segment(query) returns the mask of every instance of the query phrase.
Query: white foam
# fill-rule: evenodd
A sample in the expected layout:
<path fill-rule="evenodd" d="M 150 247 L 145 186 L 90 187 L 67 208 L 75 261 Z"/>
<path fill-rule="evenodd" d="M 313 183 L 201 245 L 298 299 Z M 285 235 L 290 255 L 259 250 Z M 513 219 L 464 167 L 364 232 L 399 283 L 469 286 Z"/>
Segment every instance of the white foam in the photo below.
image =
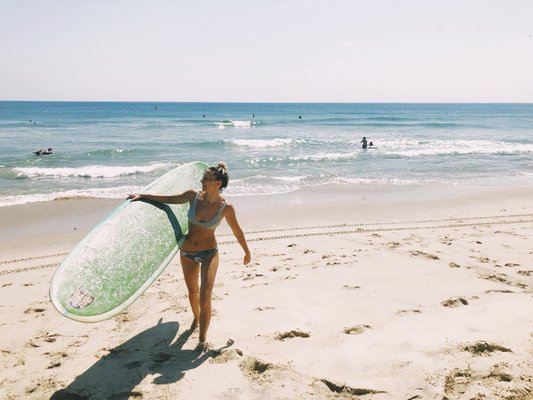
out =
<path fill-rule="evenodd" d="M 401 185 L 399 186 L 407 185 L 411 185 L 426 184 L 430 182 L 426 181 L 411 179 L 387 178 L 355 178 L 337 177 L 332 179 L 329 183 L 340 185 L 347 185 L 368 184 L 391 185 Z"/>
<path fill-rule="evenodd" d="M 496 141 L 482 140 L 458 140 L 454 141 L 444 140 L 430 140 L 421 142 L 414 140 L 395 140 L 390 142 L 384 141 L 376 144 L 376 151 L 386 154 L 403 156 L 404 157 L 412 157 L 442 155 L 458 155 L 479 154 L 486 155 L 509 154 L 524 154 L 533 153 L 533 144 L 525 144 Z"/>
<path fill-rule="evenodd" d="M 294 139 L 278 138 L 273 139 L 235 139 L 227 140 L 226 142 L 237 146 L 250 147 L 260 148 L 277 147 L 282 146 L 289 145 L 294 142 Z"/>
<path fill-rule="evenodd" d="M 167 163 L 160 163 L 147 166 L 106 166 L 98 165 L 73 168 L 64 167 L 60 168 L 25 167 L 12 168 L 18 177 L 37 178 L 52 177 L 61 178 L 72 177 L 95 178 L 111 178 L 115 177 L 149 173 L 158 170 L 167 169 L 174 165 Z"/>
<path fill-rule="evenodd" d="M 232 185 L 237 184 L 244 184 L 251 181 L 257 182 L 258 181 L 266 181 L 271 180 L 285 182 L 300 182 L 309 177 L 303 176 L 275 176 L 257 175 L 239 179 L 234 179 L 231 181 Z"/>
<path fill-rule="evenodd" d="M 349 159 L 357 157 L 360 153 L 360 151 L 355 152 L 343 153 L 322 153 L 306 155 L 298 156 L 293 156 L 289 157 L 289 160 L 294 161 L 329 161 L 336 160 Z"/>
<path fill-rule="evenodd" d="M 255 126 L 255 121 L 245 120 L 227 120 L 223 121 L 214 123 L 220 128 L 218 129 L 224 129 L 229 127 L 236 128 L 251 128 L 254 124 Z"/>
<path fill-rule="evenodd" d="M 0 196 L 0 207 L 4 207 L 39 202 L 45 202 L 60 199 L 78 199 L 82 198 L 115 199 L 126 198 L 129 193 L 136 193 L 142 190 L 142 186 L 118 186 L 120 187 L 87 189 L 62 191 L 56 192 L 22 195 L 4 196 Z"/>

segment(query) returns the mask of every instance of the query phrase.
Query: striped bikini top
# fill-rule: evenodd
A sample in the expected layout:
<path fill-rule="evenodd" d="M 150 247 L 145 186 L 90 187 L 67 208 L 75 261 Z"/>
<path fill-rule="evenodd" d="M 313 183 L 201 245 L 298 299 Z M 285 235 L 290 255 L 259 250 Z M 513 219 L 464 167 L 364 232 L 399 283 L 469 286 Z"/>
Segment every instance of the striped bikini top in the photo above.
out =
<path fill-rule="evenodd" d="M 201 192 L 198 192 L 191 205 L 188 211 L 188 218 L 190 224 L 199 226 L 205 229 L 215 230 L 222 220 L 222 213 L 227 204 L 225 200 L 223 204 L 218 211 L 209 221 L 203 222 L 198 220 L 196 214 L 196 210 L 199 196 Z"/>

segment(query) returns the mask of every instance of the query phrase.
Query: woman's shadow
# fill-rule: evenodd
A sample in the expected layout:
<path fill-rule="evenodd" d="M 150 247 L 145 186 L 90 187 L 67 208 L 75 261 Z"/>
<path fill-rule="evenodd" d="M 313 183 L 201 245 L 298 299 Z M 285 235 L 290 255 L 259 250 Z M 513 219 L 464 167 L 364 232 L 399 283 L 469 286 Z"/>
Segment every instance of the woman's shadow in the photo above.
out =
<path fill-rule="evenodd" d="M 82 374 L 76 377 L 74 381 L 65 388 L 57 391 L 51 396 L 51 400 L 83 400 L 96 398 L 120 400 L 127 399 L 137 394 L 133 390 L 148 374 L 158 375 L 152 382 L 156 384 L 168 384 L 176 382 L 184 376 L 186 371 L 196 368 L 207 360 L 220 354 L 221 350 L 232 345 L 233 341 L 228 341 L 227 345 L 221 348 L 203 353 L 196 350 L 183 350 L 182 348 L 192 333 L 191 329 L 184 331 L 173 344 L 172 342 L 179 329 L 179 322 L 167 322 L 163 324 L 160 319 L 157 325 L 146 330 L 113 349 Z"/>

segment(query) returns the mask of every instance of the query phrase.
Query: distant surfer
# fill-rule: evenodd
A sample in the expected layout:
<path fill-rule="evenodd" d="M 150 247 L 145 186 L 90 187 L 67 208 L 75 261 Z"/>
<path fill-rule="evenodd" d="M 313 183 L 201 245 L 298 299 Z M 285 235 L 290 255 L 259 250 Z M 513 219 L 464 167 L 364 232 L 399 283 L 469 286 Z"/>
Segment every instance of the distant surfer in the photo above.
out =
<path fill-rule="evenodd" d="M 205 118 L 205 114 L 203 114 L 202 118 Z"/>
<path fill-rule="evenodd" d="M 368 146 L 369 148 L 373 147 L 373 142 L 371 142 L 373 141 L 369 142 Z"/>
<path fill-rule="evenodd" d="M 362 145 L 362 149 L 366 149 L 367 147 L 367 141 L 366 137 L 362 137 L 364 138 L 361 140 Z"/>
<path fill-rule="evenodd" d="M 298 118 L 301 119 L 302 119 L 302 116 L 300 114 Z"/>
<path fill-rule="evenodd" d="M 36 151 L 33 151 L 33 154 L 38 155 L 48 155 L 53 154 L 53 150 L 52 148 L 48 148 L 47 150 L 40 149 Z"/>
<path fill-rule="evenodd" d="M 225 200 L 220 194 L 227 186 L 229 178 L 226 164 L 221 162 L 216 166 L 212 166 L 206 169 L 201 180 L 202 190 L 190 189 L 180 194 L 170 195 L 132 194 L 127 197 L 133 201 L 146 200 L 171 204 L 190 204 L 188 215 L 189 223 L 189 230 L 185 240 L 180 250 L 180 258 L 185 282 L 188 290 L 190 303 L 194 318 L 190 330 L 195 330 L 199 325 L 199 342 L 195 350 L 206 351 L 210 348 L 206 340 L 212 311 L 211 304 L 211 297 L 219 262 L 219 256 L 215 234 L 215 230 L 222 220 L 225 219 L 244 252 L 243 265 L 250 264 L 251 256 L 244 234 L 238 223 L 233 205 Z M 198 282 L 200 276 L 200 286 Z"/>

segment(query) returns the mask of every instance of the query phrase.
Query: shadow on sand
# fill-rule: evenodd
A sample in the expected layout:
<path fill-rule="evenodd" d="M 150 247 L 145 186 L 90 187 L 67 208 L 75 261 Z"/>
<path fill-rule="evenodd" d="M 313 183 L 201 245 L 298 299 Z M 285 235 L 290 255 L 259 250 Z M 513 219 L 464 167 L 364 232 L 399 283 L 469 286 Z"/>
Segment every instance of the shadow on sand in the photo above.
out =
<path fill-rule="evenodd" d="M 183 350 L 182 348 L 192 333 L 191 330 L 184 331 L 173 344 L 172 342 L 178 331 L 180 325 L 176 322 L 167 322 L 163 324 L 160 319 L 157 325 L 144 331 L 118 346 L 110 350 L 109 354 L 103 357 L 65 388 L 57 391 L 51 396 L 51 400 L 126 399 L 143 395 L 134 391 L 134 388 L 150 374 L 158 375 L 152 382 L 156 384 L 170 384 L 178 381 L 184 376 L 186 371 L 196 368 L 210 358 L 218 355 L 223 348 L 204 353 L 194 350 Z M 229 343 L 224 348 L 228 347 L 233 343 Z"/>

